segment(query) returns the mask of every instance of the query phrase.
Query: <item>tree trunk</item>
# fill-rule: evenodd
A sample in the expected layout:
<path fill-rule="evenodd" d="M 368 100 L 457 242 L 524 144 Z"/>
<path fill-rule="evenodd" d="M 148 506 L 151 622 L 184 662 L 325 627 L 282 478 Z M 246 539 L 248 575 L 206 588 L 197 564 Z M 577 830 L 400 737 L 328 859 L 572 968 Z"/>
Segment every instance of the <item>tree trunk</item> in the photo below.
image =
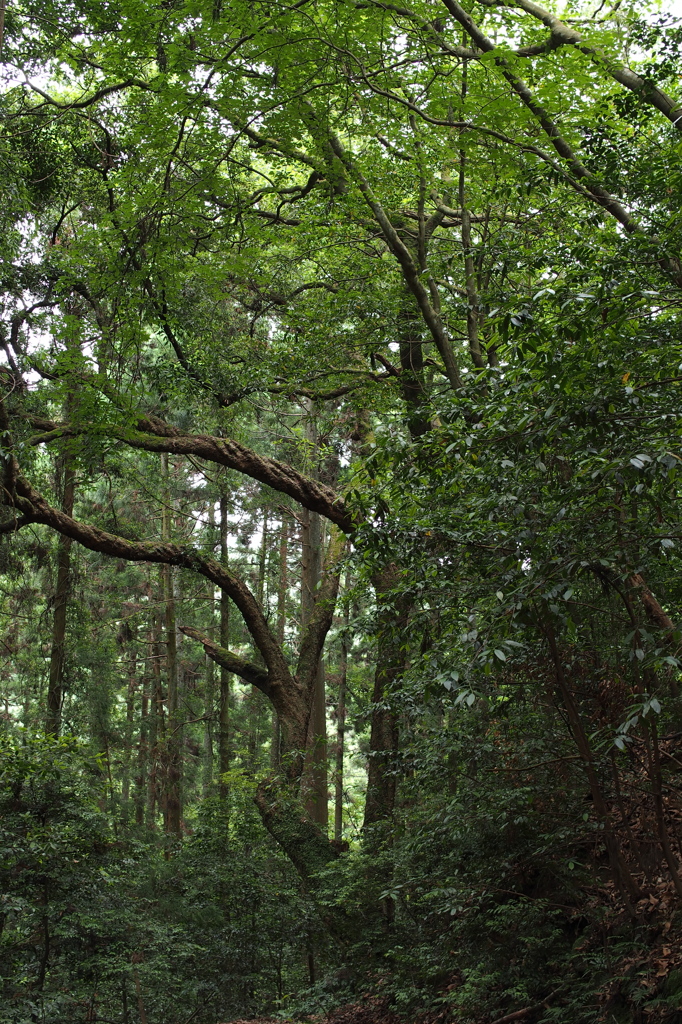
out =
<path fill-rule="evenodd" d="M 228 787 L 223 777 L 229 771 L 231 755 L 230 746 L 230 706 L 232 675 L 223 665 L 220 670 L 219 746 L 220 795 L 225 801 L 228 796 Z M 220 559 L 223 566 L 228 567 L 228 549 L 227 494 L 223 481 L 221 481 L 220 504 Z M 221 591 L 220 602 L 220 646 L 229 650 L 230 600 L 225 591 Z"/>
<path fill-rule="evenodd" d="M 129 816 L 130 784 L 132 761 L 132 752 L 135 694 L 137 687 L 137 652 L 133 646 L 129 653 L 128 684 L 126 698 L 126 718 L 121 786 L 122 818 L 126 823 Z"/>
<path fill-rule="evenodd" d="M 286 602 L 288 583 L 287 559 L 288 553 L 288 522 L 283 515 L 280 534 L 279 553 L 279 576 L 277 594 L 277 639 L 283 651 L 284 649 L 286 618 Z M 271 761 L 272 770 L 277 770 L 280 764 L 281 752 L 280 719 L 276 710 L 273 706 L 272 710 Z"/>
<path fill-rule="evenodd" d="M 301 786 L 301 790 L 309 817 L 323 829 L 328 827 L 327 735 L 326 728 L 326 702 L 324 668 L 321 658 L 316 671 L 311 705 L 306 746 L 306 761 Z M 302 522 L 301 630 L 305 630 L 312 617 L 321 576 L 322 558 L 322 527 L 320 515 L 304 509 Z"/>
<path fill-rule="evenodd" d="M 47 704 L 46 733 L 56 737 L 60 734 L 63 696 L 67 613 L 70 578 L 70 559 L 72 539 L 60 533 L 57 548 L 57 583 L 54 602 L 52 637 Z M 73 513 L 75 490 L 75 472 L 72 455 L 68 454 L 60 460 L 63 478 L 62 511 L 70 517 Z"/>
<path fill-rule="evenodd" d="M 203 755 L 202 786 L 202 793 L 205 798 L 210 789 L 213 778 L 213 720 L 215 693 L 215 662 L 205 654 L 205 685 L 204 708 Z M 212 606 L 212 597 L 208 607 Z"/>
<path fill-rule="evenodd" d="M 579 709 L 576 704 L 564 671 L 563 663 L 556 641 L 551 621 L 547 618 L 541 626 L 547 640 L 554 665 L 557 685 L 583 765 L 590 788 L 595 811 L 602 824 L 604 840 L 614 881 L 627 904 L 631 898 L 636 903 L 642 896 L 642 892 L 632 875 L 624 858 L 618 839 L 613 830 L 611 815 L 602 791 L 588 738 Z"/>
<path fill-rule="evenodd" d="M 148 757 L 149 695 L 149 686 L 150 676 L 146 670 L 142 678 L 141 695 L 140 721 L 138 745 L 137 772 L 135 779 L 135 819 L 136 825 L 141 826 L 144 822 L 144 796 Z"/>
<path fill-rule="evenodd" d="M 381 604 L 399 581 L 399 568 L 394 563 L 373 578 L 379 608 L 377 656 L 372 701 L 372 712 L 364 827 L 391 817 L 394 809 L 396 794 L 395 768 L 393 763 L 398 746 L 398 726 L 396 714 L 387 703 L 404 669 L 404 659 L 400 634 L 407 624 L 409 605 L 405 598 L 397 594 L 393 602 Z"/>
<path fill-rule="evenodd" d="M 406 416 L 408 428 L 413 438 L 421 437 L 429 430 L 429 424 L 425 409 L 427 399 L 424 378 L 424 360 L 423 351 L 424 345 L 421 331 L 423 324 L 414 307 L 410 295 L 406 291 L 403 306 L 398 315 L 399 330 L 400 334 L 399 349 L 401 368 L 401 388 L 406 408 Z"/>
<path fill-rule="evenodd" d="M 215 696 L 215 662 L 206 653 L 204 658 L 205 670 L 204 711 L 202 786 L 202 793 L 204 798 L 208 795 L 213 779 L 214 759 L 213 738 L 213 727 Z M 215 589 L 214 585 L 209 582 L 206 590 L 207 603 L 211 624 L 211 636 L 213 633 L 213 626 L 215 619 L 214 599 Z M 212 500 L 209 505 L 209 519 L 211 540 L 213 544 L 215 537 L 215 505 Z"/>
<path fill-rule="evenodd" d="M 344 758 L 345 736 L 347 670 L 348 660 L 348 639 L 349 609 L 346 601 L 344 609 L 339 670 L 339 684 L 337 702 L 337 736 L 335 756 L 335 798 L 334 837 L 336 842 L 341 842 L 343 838 L 344 772 Z M 346 578 L 346 591 L 348 590 L 349 578 L 347 573 Z"/>
<path fill-rule="evenodd" d="M 147 798 L 147 825 L 153 829 L 155 823 L 159 785 L 160 752 L 165 746 L 164 692 L 161 668 L 162 660 L 160 616 L 157 611 L 153 609 L 149 633 L 152 668 L 150 729 L 149 730 L 150 766 L 148 777 Z M 150 601 L 154 596 L 153 589 L 150 584 Z"/>
<path fill-rule="evenodd" d="M 263 710 L 263 704 L 261 694 L 257 687 L 251 686 L 246 701 L 248 712 L 248 733 L 247 740 L 249 759 L 252 771 L 256 772 L 258 767 L 258 752 L 260 745 L 260 726 Z M 266 613 L 267 597 L 266 581 L 269 526 L 269 517 L 268 510 L 264 509 L 256 586 L 256 598 L 261 609 Z M 259 654 L 256 659 L 258 664 L 263 664 L 262 658 Z"/>
<path fill-rule="evenodd" d="M 461 211 L 461 236 L 465 268 L 465 282 L 467 298 L 467 333 L 469 345 L 469 353 L 475 368 L 479 371 L 485 367 L 485 361 L 481 348 L 479 336 L 479 307 L 474 257 L 472 243 L 470 213 L 466 205 L 465 178 L 466 154 L 464 150 L 460 150 L 459 191 L 459 199 Z"/>
<path fill-rule="evenodd" d="M 182 747 L 182 725 L 179 702 L 177 651 L 176 609 L 174 582 L 174 567 L 165 564 L 161 570 L 165 615 L 165 631 L 168 725 L 166 751 L 167 757 L 166 788 L 166 815 L 165 828 L 168 833 L 176 836 L 180 836 L 182 811 L 181 805 Z M 164 479 L 164 501 L 162 513 L 162 539 L 168 542 L 171 538 L 170 494 L 168 459 L 167 454 L 162 454 L 162 468 Z"/>

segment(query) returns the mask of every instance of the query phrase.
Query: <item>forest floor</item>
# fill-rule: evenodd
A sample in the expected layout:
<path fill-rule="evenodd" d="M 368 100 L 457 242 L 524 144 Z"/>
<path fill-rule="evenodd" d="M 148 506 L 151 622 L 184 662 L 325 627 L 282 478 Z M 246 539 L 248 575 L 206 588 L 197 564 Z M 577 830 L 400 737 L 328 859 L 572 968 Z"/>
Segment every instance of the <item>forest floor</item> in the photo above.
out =
<path fill-rule="evenodd" d="M 336 1009 L 327 1014 L 306 1016 L 301 1019 L 306 1024 L 405 1024 L 405 1016 L 397 1013 L 389 1007 L 389 998 L 369 996 L 357 1002 Z M 409 1024 L 444 1024 L 450 1018 L 449 1011 L 442 1011 L 411 1015 Z M 282 1024 L 281 1018 L 259 1018 L 259 1019 L 232 1021 L 228 1024 Z"/>
<path fill-rule="evenodd" d="M 648 884 L 645 897 L 628 911 L 612 883 L 601 886 L 591 894 L 592 912 L 599 911 L 603 925 L 599 935 L 594 928 L 586 929 L 580 949 L 589 956 L 591 948 L 614 941 L 622 930 L 633 926 L 631 914 L 635 914 L 640 940 L 638 953 L 613 958 L 611 979 L 592 994 L 599 1020 L 606 1022 L 626 1020 L 643 1024 L 682 1024 L 682 921 L 678 921 L 675 909 L 678 900 L 673 883 L 659 876 Z M 356 1002 L 319 1015 L 306 1015 L 300 1018 L 301 1024 L 456 1024 L 457 1018 L 452 1009 L 413 1011 L 407 1016 L 390 1007 L 390 997 L 367 994 Z M 489 1015 L 483 1015 L 479 1024 L 510 1024 L 517 1021 L 529 1024 L 539 1019 L 550 1006 L 557 1007 L 566 1002 L 564 991 L 545 1002 L 515 1009 L 493 1020 Z M 231 1021 L 224 1024 L 282 1024 L 281 1017 Z"/>
<path fill-rule="evenodd" d="M 598 884 L 582 889 L 582 897 L 572 912 L 589 922 L 573 949 L 589 962 L 591 958 L 600 959 L 605 950 L 611 962 L 608 979 L 594 975 L 594 986 L 587 999 L 596 1013 L 595 1019 L 610 1024 L 626 1021 L 630 1024 L 682 1024 L 682 915 L 679 910 L 682 882 L 679 873 L 674 880 L 661 858 L 652 859 L 659 826 L 646 803 L 647 779 L 643 767 L 633 780 L 640 797 L 632 799 L 632 808 L 627 824 L 631 848 L 638 858 L 629 865 L 643 895 L 636 903 L 627 903 L 605 871 L 594 868 L 592 877 L 602 876 Z M 299 1024 L 458 1024 L 457 1011 L 451 1008 L 414 1010 L 407 1015 L 392 1009 L 390 996 L 367 993 L 355 1002 L 319 1015 L 303 1015 Z M 563 1005 L 570 1016 L 569 984 L 564 983 L 542 1002 L 512 1009 L 497 1018 L 483 1012 L 476 1024 L 535 1024 L 549 1008 L 558 1009 Z M 675 848 L 670 850 L 673 867 L 682 860 L 682 806 L 682 787 L 671 783 L 662 794 L 666 833 L 674 838 Z M 674 762 L 679 754 L 678 743 L 670 740 L 660 743 L 663 756 Z M 228 1024 L 282 1024 L 281 1017 L 232 1021 Z M 462 980 L 455 974 L 440 995 L 451 994 Z"/>
<path fill-rule="evenodd" d="M 593 993 L 592 1004 L 597 1011 L 597 1020 L 608 1022 L 626 1019 L 636 1024 L 682 1024 L 682 921 L 678 920 L 675 910 L 678 899 L 673 883 L 660 877 L 648 883 L 645 897 L 628 910 L 611 882 L 591 893 L 592 912 L 602 918 L 602 929 L 586 929 L 580 948 L 587 955 L 603 943 L 617 945 L 618 934 L 633 927 L 633 913 L 640 939 L 638 952 L 614 958 L 610 980 Z M 303 1024 L 457 1024 L 456 1012 L 451 1009 L 412 1011 L 409 1015 L 401 1014 L 391 1007 L 390 997 L 367 994 L 356 1002 L 319 1015 L 305 1015 L 297 1019 Z M 539 1019 L 550 1006 L 556 1008 L 567 1002 L 563 985 L 561 992 L 552 993 L 545 1002 L 518 1008 L 494 1019 L 487 1015 L 481 1017 L 480 1024 L 511 1024 L 517 1021 L 529 1024 Z M 223 1024 L 283 1024 L 282 1018 L 234 1020 Z"/>

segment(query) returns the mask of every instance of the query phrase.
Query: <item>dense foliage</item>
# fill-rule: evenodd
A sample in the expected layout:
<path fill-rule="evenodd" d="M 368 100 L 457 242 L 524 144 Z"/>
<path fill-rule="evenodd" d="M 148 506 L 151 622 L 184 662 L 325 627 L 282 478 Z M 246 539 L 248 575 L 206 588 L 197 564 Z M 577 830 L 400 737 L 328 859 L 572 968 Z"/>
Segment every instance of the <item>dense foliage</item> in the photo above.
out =
<path fill-rule="evenodd" d="M 568 1022 L 682 1021 L 682 855 L 680 643 L 681 226 L 682 32 L 676 17 L 639 1 L 543 8 L 532 0 L 418 0 L 407 8 L 378 0 L 104 2 L 24 0 L 0 11 L 1 318 L 0 691 L 0 1022 L 203 1024 L 269 1015 L 300 1019 L 353 1004 L 349 1019 Z"/>

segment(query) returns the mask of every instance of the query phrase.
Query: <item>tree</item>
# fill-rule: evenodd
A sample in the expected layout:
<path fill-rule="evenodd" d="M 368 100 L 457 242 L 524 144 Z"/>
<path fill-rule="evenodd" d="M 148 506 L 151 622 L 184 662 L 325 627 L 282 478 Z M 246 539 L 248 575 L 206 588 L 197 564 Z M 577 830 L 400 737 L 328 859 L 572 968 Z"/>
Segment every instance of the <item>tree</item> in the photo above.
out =
<path fill-rule="evenodd" d="M 511 669 L 536 692 L 536 736 L 543 698 L 568 725 L 600 824 L 615 884 L 631 911 L 643 891 L 618 766 L 602 749 L 640 743 L 659 850 L 674 886 L 682 891 L 664 803 L 658 716 L 666 691 L 676 700 L 675 561 L 676 456 L 667 441 L 677 417 L 679 288 L 677 28 L 641 19 L 636 9 L 564 20 L 531 2 L 478 4 L 473 12 L 446 0 L 434 20 L 433 5 L 317 3 L 285 10 L 271 4 L 94 10 L 82 37 L 79 11 L 42 5 L 14 14 L 6 27 L 5 50 L 29 82 L 7 90 L 6 129 L 24 140 L 4 171 L 21 201 L 10 207 L 6 282 L 5 535 L 46 527 L 97 556 L 160 566 L 164 583 L 166 695 L 155 676 L 157 725 L 166 699 L 168 830 L 178 836 L 189 690 L 181 694 L 174 619 L 180 606 L 173 584 L 221 593 L 219 643 L 213 616 L 184 608 L 177 629 L 220 667 L 219 767 L 226 799 L 230 764 L 230 675 L 259 689 L 270 703 L 283 743 L 256 795 L 263 820 L 311 889 L 321 893 L 319 870 L 339 853 L 326 834 L 326 777 L 317 764 L 317 796 L 305 815 L 306 751 L 326 729 L 320 669 L 350 537 L 358 586 L 372 592 L 367 633 L 374 645 L 366 805 L 366 849 L 378 855 L 383 825 L 391 830 L 417 713 L 404 707 L 452 694 L 465 706 L 506 699 Z M 203 481 L 188 513 L 195 525 L 184 537 L 168 494 L 160 531 L 151 518 L 120 527 L 87 490 L 112 464 L 158 466 L 158 456 Z M 287 583 L 280 581 L 276 608 L 265 585 L 270 541 L 287 517 L 300 522 L 303 560 L 298 643 L 286 626 Z M 45 470 L 52 453 L 67 448 L 84 481 L 71 511 L 51 496 Z M 228 494 L 261 525 L 258 567 L 244 544 L 238 560 L 227 556 Z M 68 350 L 64 308 L 76 295 L 87 351 L 77 360 Z M 606 679 L 622 694 L 606 714 L 599 688 Z M 326 908 L 339 936 L 350 933 L 346 910 Z M 331 525 L 324 570 L 319 572 L 321 519 Z M 220 503 L 220 558 L 207 507 Z M 633 45 L 647 52 L 635 68 L 624 58 Z M 22 249 L 16 228 L 25 221 L 33 233 Z M 30 84 L 35 67 L 43 68 L 48 87 Z M 228 602 L 235 604 L 247 632 L 234 624 Z"/>

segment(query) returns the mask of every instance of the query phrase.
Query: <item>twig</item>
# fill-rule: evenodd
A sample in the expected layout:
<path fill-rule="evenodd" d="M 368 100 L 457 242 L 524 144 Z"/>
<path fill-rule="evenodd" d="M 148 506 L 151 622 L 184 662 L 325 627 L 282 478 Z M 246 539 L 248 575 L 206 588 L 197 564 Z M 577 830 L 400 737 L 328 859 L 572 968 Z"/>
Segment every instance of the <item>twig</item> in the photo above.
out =
<path fill-rule="evenodd" d="M 204 1003 L 197 1007 L 183 1022 L 183 1024 L 189 1024 L 195 1018 L 199 1011 L 205 1008 L 209 1004 L 213 997 L 214 996 L 210 996 Z"/>
<path fill-rule="evenodd" d="M 535 1004 L 516 1011 L 496 1019 L 490 1024 L 505 1024 L 519 1019 L 533 1012 L 546 1007 L 548 1001 L 561 992 L 566 987 L 562 985 L 549 994 L 545 999 Z"/>
<path fill-rule="evenodd" d="M 545 766 L 562 762 L 575 761 L 581 759 L 579 755 L 569 756 L 556 758 L 530 765 L 522 766 L 517 768 L 513 767 L 497 767 L 484 769 L 489 772 L 519 772 L 530 771 Z M 497 1024 L 497 1022 L 492 1023 Z"/>

